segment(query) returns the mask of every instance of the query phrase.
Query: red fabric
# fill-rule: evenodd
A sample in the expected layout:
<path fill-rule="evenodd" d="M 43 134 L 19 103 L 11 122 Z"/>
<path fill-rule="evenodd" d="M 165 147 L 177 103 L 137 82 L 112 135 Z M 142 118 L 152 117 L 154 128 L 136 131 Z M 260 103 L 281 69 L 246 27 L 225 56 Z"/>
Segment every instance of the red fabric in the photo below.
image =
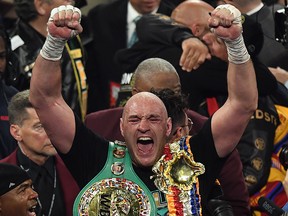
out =
<path fill-rule="evenodd" d="M 0 116 L 0 120 L 3 121 L 9 121 L 9 117 L 7 116 Z"/>
<path fill-rule="evenodd" d="M 206 98 L 208 112 L 210 117 L 211 116 L 219 109 L 219 106 L 215 97 L 211 97 L 213 98 Z"/>
<path fill-rule="evenodd" d="M 124 141 L 124 139 L 120 131 L 120 118 L 122 117 L 123 107 L 118 107 L 116 108 L 106 109 L 88 114 L 85 119 L 85 125 L 94 132 L 109 140 L 113 141 L 115 140 Z"/>

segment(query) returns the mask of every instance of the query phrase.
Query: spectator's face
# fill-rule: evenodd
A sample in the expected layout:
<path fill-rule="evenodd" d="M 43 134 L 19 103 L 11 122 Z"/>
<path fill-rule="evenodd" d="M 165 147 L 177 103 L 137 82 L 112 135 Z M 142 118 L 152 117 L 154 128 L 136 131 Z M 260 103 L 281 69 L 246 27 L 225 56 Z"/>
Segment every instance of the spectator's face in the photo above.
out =
<path fill-rule="evenodd" d="M 173 125 L 173 130 L 169 137 L 169 142 L 173 142 L 180 139 L 181 137 L 189 135 L 189 133 L 191 129 L 193 124 L 190 118 L 189 119 L 187 115 L 183 110 L 185 117 L 183 122 L 178 122 Z"/>
<path fill-rule="evenodd" d="M 151 93 L 146 92 L 142 92 L 135 95 L 130 98 L 127 103 L 124 109 L 120 124 L 121 132 L 124 137 L 131 157 L 133 162 L 136 166 L 149 167 L 153 166 L 158 159 L 163 155 L 164 146 L 167 141 L 168 135 L 170 134 L 172 125 L 171 120 L 167 115 L 166 109 L 162 101 L 155 95 Z"/>
<path fill-rule="evenodd" d="M 0 215 L 3 216 L 36 216 L 35 212 L 32 210 L 36 208 L 38 195 L 32 188 L 32 180 L 27 180 L 15 188 L 8 192 L 0 196 Z"/>
<path fill-rule="evenodd" d="M 218 38 L 215 34 L 209 31 L 201 38 L 203 40 L 208 47 L 211 54 L 212 55 L 217 57 L 223 60 L 223 61 L 227 61 L 228 59 L 228 57 L 226 47 L 222 39 Z"/>
<path fill-rule="evenodd" d="M 148 14 L 152 12 L 153 11 L 158 8 L 161 0 L 130 0 L 130 2 L 136 11 L 141 14 Z"/>
<path fill-rule="evenodd" d="M 153 90 L 157 92 L 163 89 L 168 89 L 166 88 L 173 90 L 176 94 L 181 93 L 181 87 L 180 80 L 178 74 L 173 72 L 169 73 L 154 72 L 153 77 L 138 78 L 140 79 L 136 81 L 135 80 L 135 84 L 132 90 L 132 94 L 136 94 L 136 93 L 145 91 L 149 92 Z"/>
<path fill-rule="evenodd" d="M 6 64 L 6 50 L 5 43 L 4 39 L 0 36 L 0 74 L 3 74 L 5 72 Z"/>
<path fill-rule="evenodd" d="M 215 9 L 211 6 L 204 2 L 200 2 L 195 3 L 187 1 L 188 2 L 184 2 L 174 9 L 171 17 L 177 22 L 191 29 L 193 35 L 201 39 L 208 47 L 211 55 L 215 56 L 227 62 L 227 54 L 226 47 L 223 41 L 216 36 L 215 34 L 210 31 L 210 27 L 208 25 L 208 20 L 210 17 L 209 13 Z"/>
<path fill-rule="evenodd" d="M 39 119 L 35 109 L 31 108 L 26 108 L 29 117 L 23 121 L 22 125 L 11 125 L 10 129 L 11 133 L 15 139 L 19 142 L 20 146 L 23 151 L 23 153 L 36 163 L 39 164 L 43 163 L 50 156 L 56 155 L 56 151 L 46 133 Z"/>
<path fill-rule="evenodd" d="M 199 37 L 208 47 L 209 51 L 212 56 L 215 56 L 223 60 L 223 61 L 227 61 L 228 57 L 227 54 L 226 47 L 222 39 L 218 38 L 215 34 L 211 32 L 210 28 L 207 23 L 208 23 L 208 19 L 202 20 L 197 19 L 195 22 L 197 25 L 197 27 L 191 29 L 193 34 L 197 37 Z M 204 12 L 208 14 L 210 12 L 208 11 Z"/>

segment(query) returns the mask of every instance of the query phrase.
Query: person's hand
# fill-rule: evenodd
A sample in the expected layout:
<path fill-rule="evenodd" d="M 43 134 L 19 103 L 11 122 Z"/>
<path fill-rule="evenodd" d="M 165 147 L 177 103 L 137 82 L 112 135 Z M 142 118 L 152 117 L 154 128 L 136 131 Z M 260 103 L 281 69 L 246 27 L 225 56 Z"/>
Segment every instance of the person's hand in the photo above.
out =
<path fill-rule="evenodd" d="M 225 4 L 227 5 L 222 5 L 218 6 L 215 10 L 212 11 L 211 16 L 208 21 L 209 25 L 211 29 L 217 36 L 221 38 L 225 41 L 232 41 L 238 38 L 242 33 L 241 13 L 238 9 L 231 5 Z"/>
<path fill-rule="evenodd" d="M 211 59 L 211 55 L 210 54 L 207 46 L 197 38 L 188 38 L 182 42 L 182 49 L 183 51 L 179 63 L 183 70 L 190 72 L 192 69 L 196 69 L 207 59 Z"/>
<path fill-rule="evenodd" d="M 215 56 L 222 60 L 227 62 L 228 61 L 228 57 L 227 50 L 226 46 L 223 40 L 215 35 L 214 33 L 210 32 L 206 34 L 202 37 L 202 39 L 207 46 L 208 46 L 211 56 Z"/>
<path fill-rule="evenodd" d="M 64 47 L 67 40 L 74 37 L 83 31 L 83 29 L 80 23 L 81 17 L 81 11 L 77 8 L 70 5 L 64 5 L 53 9 L 51 12 L 50 17 L 48 21 L 47 26 L 48 33 L 44 44 L 41 50 L 40 49 L 40 54 L 44 59 L 52 61 L 57 61 L 61 58 Z"/>
<path fill-rule="evenodd" d="M 62 5 L 52 10 L 51 13 L 47 26 L 49 34 L 53 37 L 59 38 L 67 40 L 73 37 L 74 37 L 83 31 L 83 29 L 80 23 L 81 17 L 81 12 L 78 8 L 74 7 L 71 5 Z"/>
<path fill-rule="evenodd" d="M 211 16 L 208 21 L 211 31 L 215 33 L 217 37 L 222 39 L 226 46 L 228 55 L 228 59 L 229 63 L 232 63 L 238 65 L 246 63 L 250 60 L 250 56 L 245 45 L 242 33 L 242 19 L 241 12 L 235 7 L 229 4 L 219 5 L 216 9 L 212 11 Z"/>
<path fill-rule="evenodd" d="M 275 68 L 269 67 L 269 69 L 274 76 L 276 77 L 277 81 L 282 82 L 280 83 L 285 84 L 288 80 L 288 72 L 285 70 L 279 67 Z"/>

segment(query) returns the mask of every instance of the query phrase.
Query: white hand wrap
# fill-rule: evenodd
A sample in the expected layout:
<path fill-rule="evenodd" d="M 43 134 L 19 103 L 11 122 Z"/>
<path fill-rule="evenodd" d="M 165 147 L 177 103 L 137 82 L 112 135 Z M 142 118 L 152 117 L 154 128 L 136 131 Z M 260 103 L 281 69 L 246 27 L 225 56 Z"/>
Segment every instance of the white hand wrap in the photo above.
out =
<path fill-rule="evenodd" d="M 53 61 L 57 61 L 57 60 L 61 59 L 63 50 L 66 42 L 67 42 L 67 39 L 56 37 L 51 36 L 48 30 L 48 36 L 47 34 L 46 40 L 40 52 L 40 55 L 45 59 Z M 76 12 L 80 14 L 79 23 L 81 20 L 81 12 L 78 8 L 74 7 L 71 5 L 62 5 L 52 10 L 50 15 L 49 22 L 52 21 L 55 14 L 65 10 L 65 11 L 72 10 L 74 14 L 75 11 Z M 72 38 L 79 34 L 79 32 L 75 30 L 71 30 L 70 38 Z"/>
<path fill-rule="evenodd" d="M 44 59 L 53 61 L 57 61 L 61 59 L 63 50 L 66 42 L 68 41 L 66 39 L 58 38 L 52 36 L 48 33 L 46 40 L 41 50 L 40 49 L 40 54 Z"/>
<path fill-rule="evenodd" d="M 81 13 L 80 9 L 76 8 L 78 7 L 74 7 L 71 5 L 64 5 L 60 6 L 56 8 L 55 8 L 51 11 L 49 21 L 53 21 L 53 17 L 56 13 L 66 10 L 64 11 L 72 10 L 74 14 L 74 12 L 75 12 L 79 13 L 80 17 L 79 23 L 80 21 L 81 23 Z"/>
<path fill-rule="evenodd" d="M 241 27 L 242 27 L 241 12 L 235 7 L 229 4 L 222 4 L 224 5 L 220 5 L 215 8 L 218 9 L 225 9 L 229 11 L 230 11 L 231 15 L 232 13 L 234 17 L 234 19 L 233 23 L 239 25 Z"/>
<path fill-rule="evenodd" d="M 239 37 L 234 40 L 231 40 L 223 39 L 226 45 L 228 53 L 228 58 L 229 62 L 236 64 L 242 64 L 246 62 L 250 59 L 250 56 L 245 45 L 244 40 L 242 34 Z M 242 29 L 242 22 L 241 13 L 238 9 L 231 5 L 227 4 L 223 5 L 219 5 L 216 9 L 224 9 L 229 10 L 232 15 L 233 13 L 234 19 L 233 24 L 239 25 Z"/>
<path fill-rule="evenodd" d="M 242 64 L 246 62 L 250 59 L 250 56 L 245 45 L 244 40 L 242 34 L 238 37 L 238 38 L 232 41 L 225 41 L 228 53 L 228 58 L 229 62 L 236 64 Z"/>

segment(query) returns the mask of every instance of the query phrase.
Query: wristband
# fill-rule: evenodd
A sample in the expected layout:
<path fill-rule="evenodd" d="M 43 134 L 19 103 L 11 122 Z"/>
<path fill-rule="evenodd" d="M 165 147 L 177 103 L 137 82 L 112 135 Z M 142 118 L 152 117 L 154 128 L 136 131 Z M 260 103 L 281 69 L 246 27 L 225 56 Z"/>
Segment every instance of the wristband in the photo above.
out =
<path fill-rule="evenodd" d="M 66 42 L 67 42 L 67 39 L 56 37 L 51 36 L 48 30 L 48 34 L 47 36 L 44 44 L 41 50 L 40 49 L 40 54 L 44 59 L 53 61 L 57 61 L 61 59 L 63 50 Z M 53 20 L 54 15 L 62 11 L 66 11 L 71 10 L 74 14 L 75 12 L 79 14 L 79 23 L 81 20 L 81 12 L 78 8 L 74 7 L 71 5 L 63 5 L 56 8 L 55 8 L 51 11 L 49 21 L 50 22 L 54 21 Z M 79 34 L 80 33 L 76 30 L 71 30 L 70 38 L 72 38 Z"/>
<path fill-rule="evenodd" d="M 48 33 L 46 40 L 41 50 L 40 49 L 40 54 L 44 59 L 53 61 L 57 61 L 61 59 L 63 50 L 66 42 L 68 41 L 65 39 L 54 37 L 52 36 Z"/>
<path fill-rule="evenodd" d="M 250 56 L 245 45 L 244 40 L 242 34 L 239 37 L 232 41 L 228 40 L 224 41 L 226 45 L 228 54 L 228 58 L 229 62 L 236 64 L 242 64 L 246 62 L 250 59 Z"/>
<path fill-rule="evenodd" d="M 242 64 L 246 62 L 250 59 L 250 56 L 245 45 L 244 40 L 242 34 L 239 37 L 234 40 L 231 40 L 226 38 L 222 38 L 224 41 L 226 45 L 228 54 L 228 58 L 229 62 L 236 64 Z M 241 13 L 237 8 L 233 6 L 228 4 L 223 4 L 225 5 L 220 5 L 215 9 L 224 9 L 228 10 L 232 14 L 234 18 L 233 23 L 234 25 L 238 25 L 241 29 L 242 27 L 242 22 Z"/>

